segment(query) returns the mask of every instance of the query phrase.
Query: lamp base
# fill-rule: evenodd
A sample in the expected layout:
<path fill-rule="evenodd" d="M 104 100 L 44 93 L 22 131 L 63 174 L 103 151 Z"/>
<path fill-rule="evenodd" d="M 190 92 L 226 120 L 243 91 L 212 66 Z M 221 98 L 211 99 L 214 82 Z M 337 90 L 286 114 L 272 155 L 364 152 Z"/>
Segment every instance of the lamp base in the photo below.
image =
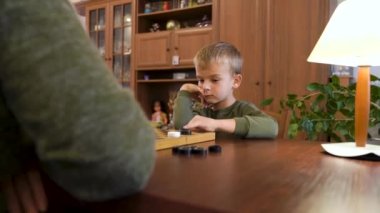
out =
<path fill-rule="evenodd" d="M 380 146 L 376 145 L 369 144 L 367 143 L 365 147 L 357 147 L 355 142 L 343 142 L 341 143 L 330 143 L 322 144 L 323 149 L 330 154 L 341 157 L 357 157 L 366 155 L 370 154 L 374 154 L 378 157 L 380 158 Z"/>

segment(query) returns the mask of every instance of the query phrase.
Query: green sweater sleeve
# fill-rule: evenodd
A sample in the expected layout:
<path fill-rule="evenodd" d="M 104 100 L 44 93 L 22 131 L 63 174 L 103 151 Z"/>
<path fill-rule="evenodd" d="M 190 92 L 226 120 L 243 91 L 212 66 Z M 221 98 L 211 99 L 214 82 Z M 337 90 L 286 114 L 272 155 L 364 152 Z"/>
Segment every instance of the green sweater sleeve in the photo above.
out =
<path fill-rule="evenodd" d="M 246 138 L 271 138 L 271 139 L 276 137 L 278 133 L 278 125 L 277 121 L 268 115 L 262 112 L 257 108 L 251 104 L 247 104 L 239 109 L 234 109 L 241 112 L 235 112 L 241 115 L 234 118 L 236 123 L 235 131 L 234 134 L 241 137 Z"/>
<path fill-rule="evenodd" d="M 264 116 L 247 116 L 249 115 L 241 117 L 235 118 L 236 124 L 236 126 L 234 134 L 237 135 L 241 136 L 245 138 L 268 138 L 272 139 L 276 137 L 278 133 L 278 124 L 273 118 Z"/>
<path fill-rule="evenodd" d="M 180 129 L 190 121 L 194 116 L 194 114 L 192 106 L 193 105 L 190 92 L 185 91 L 179 91 L 175 100 L 173 114 L 174 126 L 176 129 Z"/>
<path fill-rule="evenodd" d="M 0 107 L 0 112 L 15 124 L 10 126 L 9 134 L 16 133 L 16 129 L 21 129 L 30 140 L 35 151 L 48 175 L 59 185 L 78 198 L 92 201 L 109 199 L 133 193 L 144 187 L 152 171 L 154 163 L 154 134 L 149 124 L 130 91 L 122 89 L 116 82 L 79 23 L 70 3 L 65 0 L 44 1 L 32 0 L 3 0 L 0 4 L 0 48 L 2 52 L 0 59 L 0 74 L 1 92 L 4 100 Z M 0 159 L 8 161 L 10 166 L 19 167 L 21 159 L 16 158 L 12 155 L 22 148 L 21 140 L 15 134 L 5 138 L 4 133 L 0 137 Z M 0 168 L 2 173 L 11 175 L 18 169 L 9 169 L 2 163 Z"/>

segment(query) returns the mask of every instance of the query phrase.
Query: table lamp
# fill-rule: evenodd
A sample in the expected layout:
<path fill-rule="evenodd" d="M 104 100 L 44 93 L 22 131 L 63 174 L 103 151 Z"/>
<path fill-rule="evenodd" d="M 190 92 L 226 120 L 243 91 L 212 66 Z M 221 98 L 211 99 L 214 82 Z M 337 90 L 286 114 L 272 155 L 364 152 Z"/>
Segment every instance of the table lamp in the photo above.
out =
<path fill-rule="evenodd" d="M 338 5 L 330 19 L 316 45 L 312 51 L 308 59 L 309 62 L 358 67 L 358 72 L 355 101 L 355 142 L 351 143 L 345 143 L 327 144 L 323 145 L 326 151 L 332 153 L 326 148 L 333 148 L 334 155 L 345 156 L 356 156 L 367 153 L 380 153 L 380 149 L 376 146 L 366 144 L 367 142 L 367 136 L 369 119 L 370 99 L 370 66 L 380 66 L 380 0 L 346 0 Z"/>

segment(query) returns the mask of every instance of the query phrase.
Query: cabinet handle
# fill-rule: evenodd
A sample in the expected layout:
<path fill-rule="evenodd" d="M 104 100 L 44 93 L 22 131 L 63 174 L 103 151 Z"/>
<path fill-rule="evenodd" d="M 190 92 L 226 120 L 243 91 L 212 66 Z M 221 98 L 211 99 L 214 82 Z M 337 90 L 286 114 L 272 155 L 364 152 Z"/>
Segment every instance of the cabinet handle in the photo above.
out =
<path fill-rule="evenodd" d="M 175 50 L 178 50 L 178 47 L 174 47 Z"/>
<path fill-rule="evenodd" d="M 268 81 L 268 85 L 272 85 L 272 82 L 270 81 Z"/>
<path fill-rule="evenodd" d="M 258 86 L 260 85 L 260 82 L 258 81 L 254 84 Z"/>
<path fill-rule="evenodd" d="M 167 48 L 166 51 L 169 52 L 170 50 L 170 48 Z"/>

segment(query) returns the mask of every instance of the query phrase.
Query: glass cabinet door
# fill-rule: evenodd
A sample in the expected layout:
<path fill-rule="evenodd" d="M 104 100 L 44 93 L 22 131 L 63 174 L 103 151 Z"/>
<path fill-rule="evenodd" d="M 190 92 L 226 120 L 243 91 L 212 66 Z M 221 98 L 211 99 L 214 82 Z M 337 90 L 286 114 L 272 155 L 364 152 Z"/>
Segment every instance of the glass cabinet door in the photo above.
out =
<path fill-rule="evenodd" d="M 99 9 L 94 9 L 89 11 L 89 32 L 91 40 L 92 40 L 98 49 L 102 57 L 105 59 L 106 55 L 105 54 L 106 48 L 105 39 L 105 33 L 106 13 L 106 9 L 104 8 L 97 8 Z"/>
<path fill-rule="evenodd" d="M 123 86 L 130 86 L 131 72 L 130 67 L 132 45 L 131 41 L 132 33 L 132 12 L 131 3 L 124 3 L 126 4 L 113 5 L 113 15 L 112 44 L 112 68 L 114 75 Z"/>
<path fill-rule="evenodd" d="M 123 1 L 98 3 L 96 2 L 90 5 L 86 11 L 86 17 L 88 21 L 87 26 L 90 38 L 98 49 L 100 54 L 107 64 L 118 82 L 125 86 L 131 86 L 131 65 L 132 35 L 132 0 L 123 0 Z"/>

